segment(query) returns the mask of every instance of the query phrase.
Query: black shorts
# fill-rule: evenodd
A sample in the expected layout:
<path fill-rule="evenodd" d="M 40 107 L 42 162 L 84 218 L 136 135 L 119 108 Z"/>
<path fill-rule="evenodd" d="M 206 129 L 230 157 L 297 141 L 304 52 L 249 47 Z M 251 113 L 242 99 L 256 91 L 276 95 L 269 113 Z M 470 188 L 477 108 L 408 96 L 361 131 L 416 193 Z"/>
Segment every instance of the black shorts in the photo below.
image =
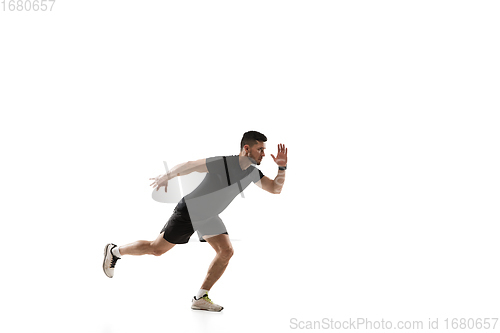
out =
<path fill-rule="evenodd" d="M 163 228 L 160 233 L 164 232 L 163 238 L 169 242 L 175 244 L 184 244 L 188 242 L 192 234 L 197 231 L 200 242 L 206 242 L 203 236 L 224 234 L 228 234 L 224 224 L 218 215 L 199 221 L 191 221 L 187 209 L 179 209 L 176 207 L 173 212 L 172 215 Z"/>

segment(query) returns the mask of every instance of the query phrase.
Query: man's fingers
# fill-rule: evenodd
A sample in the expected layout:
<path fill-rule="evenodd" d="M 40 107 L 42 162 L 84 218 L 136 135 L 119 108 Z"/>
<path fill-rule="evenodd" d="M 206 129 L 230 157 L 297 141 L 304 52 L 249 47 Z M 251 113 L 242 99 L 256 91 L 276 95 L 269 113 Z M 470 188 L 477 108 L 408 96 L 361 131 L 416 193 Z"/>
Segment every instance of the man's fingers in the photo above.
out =
<path fill-rule="evenodd" d="M 284 144 L 278 144 L 278 154 L 283 153 L 281 154 L 286 154 L 286 149 Z"/>

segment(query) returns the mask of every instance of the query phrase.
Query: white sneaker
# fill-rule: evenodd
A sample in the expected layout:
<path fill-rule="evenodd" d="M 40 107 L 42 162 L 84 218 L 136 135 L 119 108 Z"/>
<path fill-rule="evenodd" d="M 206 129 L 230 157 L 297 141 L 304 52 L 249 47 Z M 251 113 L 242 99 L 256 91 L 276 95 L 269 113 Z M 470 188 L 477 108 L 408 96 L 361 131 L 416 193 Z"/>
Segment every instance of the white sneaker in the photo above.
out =
<path fill-rule="evenodd" d="M 205 294 L 204 296 L 198 299 L 197 300 L 195 296 L 193 299 L 191 308 L 195 310 L 203 310 L 217 312 L 219 312 L 224 308 L 221 306 L 213 303 L 209 297 L 208 298 L 208 294 Z"/>
<path fill-rule="evenodd" d="M 110 243 L 106 245 L 104 252 L 103 270 L 107 277 L 112 278 L 114 275 L 114 270 L 116 263 L 118 259 L 121 259 L 112 254 L 111 250 L 117 246 L 117 245 Z"/>

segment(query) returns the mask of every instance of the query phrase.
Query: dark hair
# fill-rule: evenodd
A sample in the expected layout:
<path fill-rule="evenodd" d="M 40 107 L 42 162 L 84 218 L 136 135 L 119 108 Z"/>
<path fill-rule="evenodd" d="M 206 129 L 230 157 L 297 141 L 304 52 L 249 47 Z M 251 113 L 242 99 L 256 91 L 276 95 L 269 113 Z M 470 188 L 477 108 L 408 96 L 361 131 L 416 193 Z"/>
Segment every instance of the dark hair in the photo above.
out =
<path fill-rule="evenodd" d="M 257 141 L 265 142 L 267 141 L 267 137 L 263 134 L 259 132 L 255 131 L 249 131 L 245 133 L 244 134 L 241 141 L 240 148 L 242 150 L 245 145 L 249 145 L 251 147 L 257 143 Z"/>

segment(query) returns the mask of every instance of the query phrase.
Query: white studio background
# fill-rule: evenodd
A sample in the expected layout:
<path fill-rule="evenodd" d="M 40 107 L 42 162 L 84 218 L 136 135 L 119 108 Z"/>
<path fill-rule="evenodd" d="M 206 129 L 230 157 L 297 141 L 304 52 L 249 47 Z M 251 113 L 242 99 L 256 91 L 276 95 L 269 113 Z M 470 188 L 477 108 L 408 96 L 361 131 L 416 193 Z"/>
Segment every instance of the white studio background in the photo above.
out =
<path fill-rule="evenodd" d="M 56 1 L 51 12 L 0 11 L 1 213 L 3 266 L 1 276 L 2 332 L 133 332 L 151 330 L 158 332 L 293 332 L 291 321 L 317 321 L 323 318 L 424 321 L 439 318 L 441 327 L 446 319 L 500 317 L 499 220 L 500 157 L 499 152 L 500 3 L 489 1 Z M 289 148 L 289 169 L 282 194 L 275 197 L 254 187 L 246 189 L 244 198 L 237 198 L 222 216 L 234 242 L 235 254 L 226 272 L 211 292 L 212 299 L 226 307 L 220 314 L 191 312 L 190 300 L 200 285 L 214 253 L 207 244 L 192 243 L 176 247 L 162 257 L 128 257 L 118 262 L 115 279 L 105 278 L 101 266 L 103 248 L 108 241 L 120 244 L 156 237 L 175 205 L 153 202 L 149 179 L 164 171 L 163 160 L 171 167 L 184 161 L 225 154 L 237 154 L 242 133 L 251 129 L 267 134 L 267 155 L 260 169 L 273 178 L 277 169 L 270 155 L 281 142 Z"/>

